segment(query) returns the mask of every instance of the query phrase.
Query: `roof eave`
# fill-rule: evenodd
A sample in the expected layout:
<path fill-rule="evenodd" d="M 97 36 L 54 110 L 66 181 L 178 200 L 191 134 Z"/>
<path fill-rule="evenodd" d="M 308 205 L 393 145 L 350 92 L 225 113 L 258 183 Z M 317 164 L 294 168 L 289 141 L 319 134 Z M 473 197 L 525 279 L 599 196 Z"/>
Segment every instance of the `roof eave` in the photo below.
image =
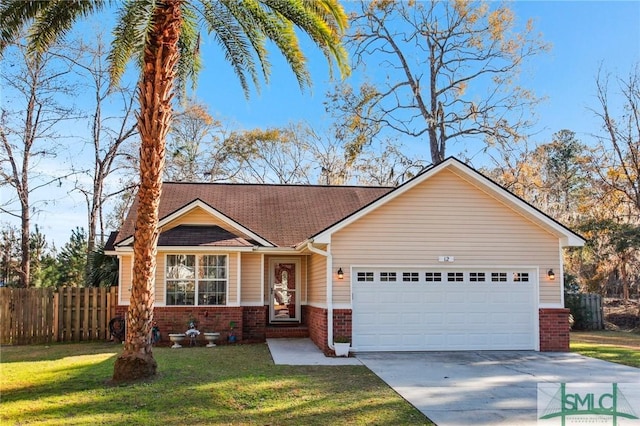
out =
<path fill-rule="evenodd" d="M 561 243 L 561 247 L 581 247 L 585 245 L 586 241 L 582 238 L 576 237 L 578 236 L 572 236 L 571 235 L 563 237 L 560 239 Z"/>

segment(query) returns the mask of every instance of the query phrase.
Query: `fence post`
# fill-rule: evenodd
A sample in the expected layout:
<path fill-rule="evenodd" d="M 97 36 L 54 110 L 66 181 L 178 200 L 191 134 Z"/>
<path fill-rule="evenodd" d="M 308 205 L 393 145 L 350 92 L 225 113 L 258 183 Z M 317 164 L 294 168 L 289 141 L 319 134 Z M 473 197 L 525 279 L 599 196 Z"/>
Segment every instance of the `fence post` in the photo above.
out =
<path fill-rule="evenodd" d="M 0 288 L 0 344 L 5 344 L 5 345 L 10 343 L 10 335 L 12 316 L 11 314 L 12 310 L 11 288 Z"/>

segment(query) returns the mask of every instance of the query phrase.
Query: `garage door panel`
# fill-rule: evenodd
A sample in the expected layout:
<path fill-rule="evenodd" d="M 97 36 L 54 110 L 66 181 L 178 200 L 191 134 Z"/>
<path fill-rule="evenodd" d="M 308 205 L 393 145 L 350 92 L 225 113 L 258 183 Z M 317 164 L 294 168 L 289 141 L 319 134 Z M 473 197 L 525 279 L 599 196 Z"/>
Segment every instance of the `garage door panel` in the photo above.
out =
<path fill-rule="evenodd" d="M 426 326 L 439 326 L 443 324 L 444 324 L 444 318 L 442 314 L 441 313 L 433 312 L 425 312 L 423 317 L 424 321 L 423 325 Z"/>
<path fill-rule="evenodd" d="M 504 346 L 508 344 L 509 344 L 510 340 L 512 339 L 513 333 L 503 333 L 495 332 L 489 335 L 489 340 L 492 344 L 492 346 Z"/>
<path fill-rule="evenodd" d="M 397 313 L 395 312 L 390 312 L 380 311 L 374 321 L 380 324 L 393 324 L 397 323 Z M 387 305 L 386 309 L 390 309 Z"/>
<path fill-rule="evenodd" d="M 422 317 L 423 317 L 422 313 L 418 312 L 407 312 L 400 314 L 401 320 L 400 324 L 417 324 L 422 322 Z"/>
<path fill-rule="evenodd" d="M 470 282 L 465 272 L 465 282 L 425 282 L 425 269 L 418 271 L 421 282 L 381 282 L 353 283 L 353 338 L 354 348 L 359 351 L 409 350 L 536 349 L 537 295 L 533 279 L 529 282 L 489 282 L 490 271 L 485 272 L 486 282 Z M 528 277 L 532 279 L 535 275 L 533 270 L 528 270 Z M 402 279 L 402 273 L 396 270 L 398 279 Z M 447 275 L 443 271 L 441 280 L 446 280 Z M 513 276 L 510 271 L 506 277 Z"/>
<path fill-rule="evenodd" d="M 431 303 L 440 305 L 441 304 L 445 301 L 445 294 L 440 291 L 434 291 L 433 289 L 429 288 L 430 292 L 428 292 L 426 297 L 430 304 Z"/>
<path fill-rule="evenodd" d="M 453 327 L 463 325 L 467 322 L 466 321 L 464 315 L 459 312 L 449 312 L 445 314 L 446 319 L 444 323 L 448 323 L 449 325 Z"/>

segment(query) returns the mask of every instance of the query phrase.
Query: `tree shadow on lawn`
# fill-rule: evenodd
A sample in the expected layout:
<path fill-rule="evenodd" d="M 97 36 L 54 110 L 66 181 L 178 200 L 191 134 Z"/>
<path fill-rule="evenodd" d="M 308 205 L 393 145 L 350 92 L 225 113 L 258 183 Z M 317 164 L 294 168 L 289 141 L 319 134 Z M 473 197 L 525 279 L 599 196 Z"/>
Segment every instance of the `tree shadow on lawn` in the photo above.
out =
<path fill-rule="evenodd" d="M 391 390 L 376 376 L 363 366 L 328 367 L 324 366 L 276 366 L 272 362 L 266 345 L 244 345 L 229 347 L 173 350 L 166 348 L 155 348 L 154 353 L 159 365 L 159 375 L 154 379 L 146 382 L 109 387 L 107 383 L 111 376 L 116 355 L 106 351 L 101 353 L 109 358 L 96 358 L 84 365 L 65 368 L 55 364 L 49 367 L 52 378 L 37 384 L 27 384 L 3 393 L 3 422 L 18 423 L 51 419 L 51 423 L 98 423 L 121 424 L 141 423 L 164 424 L 198 423 L 325 424 L 330 420 L 342 423 L 412 424 L 429 423 L 426 418 Z M 86 352 L 77 347 L 77 353 L 84 352 L 94 353 L 94 348 Z M 58 359 L 63 360 L 74 355 L 68 354 Z"/>
<path fill-rule="evenodd" d="M 100 354 L 107 352 L 112 352 L 121 353 L 123 349 L 123 345 L 115 342 L 93 341 L 89 342 L 57 342 L 49 344 L 5 346 L 2 346 L 0 350 L 1 355 L 0 360 L 1 365 L 16 362 L 39 361 L 53 361 L 72 356 L 76 356 Z"/>
<path fill-rule="evenodd" d="M 106 381 L 113 373 L 113 365 L 118 354 L 112 347 L 108 350 L 98 350 L 94 348 L 84 351 L 78 344 L 75 351 L 56 351 L 55 356 L 43 347 L 42 356 L 37 356 L 38 349 L 33 351 L 26 361 L 14 360 L 5 363 L 4 349 L 2 364 L 2 379 L 0 386 L 3 404 L 23 400 L 31 401 L 43 398 L 55 397 L 70 392 L 83 391 L 105 387 Z"/>

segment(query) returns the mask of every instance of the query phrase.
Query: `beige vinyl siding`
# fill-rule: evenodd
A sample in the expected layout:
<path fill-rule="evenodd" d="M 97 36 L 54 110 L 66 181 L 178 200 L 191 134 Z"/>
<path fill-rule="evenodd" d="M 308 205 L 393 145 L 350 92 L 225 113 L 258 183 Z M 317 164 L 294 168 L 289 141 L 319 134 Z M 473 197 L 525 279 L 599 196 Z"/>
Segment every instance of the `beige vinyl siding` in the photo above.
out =
<path fill-rule="evenodd" d="M 237 266 L 238 265 L 237 260 L 240 253 L 228 253 L 228 292 L 227 305 L 238 305 L 238 276 L 239 272 Z"/>
<path fill-rule="evenodd" d="M 332 237 L 333 264 L 341 266 L 345 273 L 344 282 L 350 282 L 349 270 L 351 265 L 402 265 L 443 267 L 468 266 L 490 267 L 503 266 L 540 267 L 540 304 L 558 304 L 561 300 L 559 270 L 559 242 L 558 238 L 460 177 L 448 170 L 443 170 L 420 185 L 416 186 L 336 233 Z M 350 288 L 335 281 L 334 286 L 334 303 L 350 303 Z M 454 256 L 455 263 L 438 263 L 438 256 Z M 557 275 L 555 281 L 548 281 L 546 275 L 548 268 L 553 268 Z"/>
<path fill-rule="evenodd" d="M 166 258 L 165 253 L 158 253 L 156 260 L 157 264 L 156 268 L 155 293 L 155 303 L 162 305 L 166 304 L 166 299 L 165 288 L 166 290 L 165 281 L 166 272 L 165 270 L 166 262 Z"/>
<path fill-rule="evenodd" d="M 263 303 L 261 296 L 262 271 L 261 264 L 262 255 L 254 253 L 241 253 L 241 264 L 242 268 L 241 273 L 241 300 L 242 304 L 252 304 Z"/>
<path fill-rule="evenodd" d="M 319 305 L 324 306 L 326 303 L 326 257 L 313 253 L 309 258 L 309 271 L 308 296 L 307 300 L 308 304 L 317 306 Z"/>
<path fill-rule="evenodd" d="M 128 305 L 130 298 L 130 289 L 132 285 L 132 263 L 133 255 L 124 255 L 119 258 L 120 266 L 120 273 L 119 288 L 120 300 L 122 304 Z"/>
<path fill-rule="evenodd" d="M 308 273 L 308 260 L 307 256 L 302 256 L 300 265 L 301 269 L 300 273 L 301 281 L 299 285 L 300 297 L 300 303 L 305 305 L 308 301 L 308 283 L 307 279 Z"/>
<path fill-rule="evenodd" d="M 174 227 L 185 224 L 190 225 L 216 225 L 221 226 L 225 225 L 221 221 L 211 214 L 200 207 L 195 207 L 190 211 L 182 215 L 174 220 L 163 226 L 163 230 L 165 231 Z"/>

